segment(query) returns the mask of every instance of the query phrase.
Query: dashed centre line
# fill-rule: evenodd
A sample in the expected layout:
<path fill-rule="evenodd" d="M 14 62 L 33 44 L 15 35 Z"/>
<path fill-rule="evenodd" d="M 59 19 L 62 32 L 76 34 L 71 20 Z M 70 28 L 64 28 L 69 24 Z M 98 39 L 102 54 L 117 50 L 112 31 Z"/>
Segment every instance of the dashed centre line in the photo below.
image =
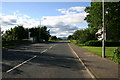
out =
<path fill-rule="evenodd" d="M 45 50 L 40 53 L 43 53 L 47 51 L 47 50 L 46 48 Z"/>
<path fill-rule="evenodd" d="M 50 49 L 57 45 L 58 44 L 55 44 L 50 47 L 48 48 Z"/>
<path fill-rule="evenodd" d="M 53 46 L 50 46 L 52 47 L 49 47 L 50 50 Z"/>
<path fill-rule="evenodd" d="M 9 70 L 6 71 L 6 73 L 8 73 L 13 70 L 17 68 L 31 60 L 36 57 L 38 56 L 33 56 L 33 57 L 25 61 L 18 65 L 14 67 Z"/>
<path fill-rule="evenodd" d="M 6 71 L 6 73 L 8 73 L 21 66 L 31 60 L 37 57 L 37 55 L 36 55 L 31 58 L 23 62 L 12 68 Z M 49 49 L 47 49 L 43 50 L 41 53 L 40 51 L 41 54 L 47 51 Z M 50 49 L 55 46 L 57 45 L 53 45 L 50 47 L 48 48 Z"/>

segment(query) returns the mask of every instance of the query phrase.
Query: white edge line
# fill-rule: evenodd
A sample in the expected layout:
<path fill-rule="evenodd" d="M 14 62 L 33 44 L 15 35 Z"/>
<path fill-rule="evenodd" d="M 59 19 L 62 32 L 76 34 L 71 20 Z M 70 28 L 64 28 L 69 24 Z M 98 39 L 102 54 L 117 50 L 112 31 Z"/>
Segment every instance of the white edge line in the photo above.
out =
<path fill-rule="evenodd" d="M 6 73 L 8 73 L 13 70 L 19 67 L 29 61 L 38 56 L 33 56 L 33 57 L 25 61 L 20 64 L 19 64 L 16 66 L 6 71 Z"/>
<path fill-rule="evenodd" d="M 86 66 L 84 63 L 77 54 L 72 48 L 69 44 L 68 42 L 68 44 L 70 48 L 79 60 L 85 68 L 90 75 L 91 77 L 95 79 L 95 77 L 91 72 Z"/>

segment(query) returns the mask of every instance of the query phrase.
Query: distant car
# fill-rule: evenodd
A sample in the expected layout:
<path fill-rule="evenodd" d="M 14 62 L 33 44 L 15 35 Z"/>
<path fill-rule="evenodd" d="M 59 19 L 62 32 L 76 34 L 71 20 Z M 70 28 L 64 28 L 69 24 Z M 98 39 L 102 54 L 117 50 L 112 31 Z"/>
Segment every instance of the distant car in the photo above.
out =
<path fill-rule="evenodd" d="M 46 41 L 43 39 L 41 39 L 40 42 L 43 43 Z"/>

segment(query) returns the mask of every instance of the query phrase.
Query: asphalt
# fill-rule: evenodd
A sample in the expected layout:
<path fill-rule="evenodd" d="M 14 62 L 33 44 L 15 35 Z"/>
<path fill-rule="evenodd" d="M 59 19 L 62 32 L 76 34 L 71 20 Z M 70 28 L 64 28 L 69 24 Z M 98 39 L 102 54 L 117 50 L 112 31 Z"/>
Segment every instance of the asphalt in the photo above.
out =
<path fill-rule="evenodd" d="M 3 78 L 82 78 L 91 79 L 91 77 L 90 75 L 85 68 L 74 54 L 73 52 L 68 45 L 68 42 L 64 41 L 62 42 L 58 42 L 46 44 L 42 43 L 43 44 L 34 44 L 26 45 L 10 49 L 5 50 L 4 49 L 2 54 L 3 59 L 2 66 L 3 69 L 2 70 L 3 74 L 2 75 Z"/>
<path fill-rule="evenodd" d="M 103 58 L 102 58 L 99 56 L 95 55 L 92 53 L 86 50 L 71 43 L 70 44 L 70 45 L 72 48 L 77 54 L 82 61 L 89 70 L 94 76 L 95 78 L 103 80 L 101 79 L 106 79 L 110 80 L 108 79 L 115 80 L 120 80 L 120 77 L 119 70 L 120 72 L 119 68 L 120 66 L 117 66 L 119 65 L 110 60 Z"/>

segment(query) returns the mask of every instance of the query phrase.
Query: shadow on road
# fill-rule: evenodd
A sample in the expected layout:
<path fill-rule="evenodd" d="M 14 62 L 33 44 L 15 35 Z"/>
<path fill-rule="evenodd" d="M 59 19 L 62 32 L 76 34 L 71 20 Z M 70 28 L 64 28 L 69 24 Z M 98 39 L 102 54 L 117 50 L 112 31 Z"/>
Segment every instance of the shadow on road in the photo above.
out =
<path fill-rule="evenodd" d="M 3 48 L 2 53 L 2 58 L 3 60 L 2 69 L 3 67 L 2 72 L 5 72 L 10 69 L 24 61 L 29 59 L 35 55 L 37 55 L 37 57 L 29 62 L 34 64 L 35 63 L 39 64 L 38 65 L 38 66 L 43 67 L 54 67 L 65 68 L 70 69 L 74 71 L 81 70 L 85 70 L 85 68 L 81 65 L 79 65 L 79 62 L 77 58 L 71 56 L 59 54 L 55 54 L 47 53 L 46 52 L 42 54 L 41 55 L 39 50 L 39 52 L 31 50 L 32 51 L 27 50 L 29 51 L 25 51 L 23 50 L 28 46 L 24 47 L 23 48 L 23 49 L 18 49 L 8 50 L 4 50 Z M 17 69 L 16 69 L 13 71 L 17 74 L 19 74 L 23 71 L 20 71 Z M 41 46 L 36 46 L 38 45 L 34 46 L 34 49 L 45 48 Z M 58 44 L 61 43 L 70 43 L 68 42 L 53 42 Z M 7 65 L 3 63 L 7 63 L 6 62 L 10 64 L 8 65 Z M 33 64 L 28 64 L 31 65 Z M 16 51 L 17 50 L 19 51 Z"/>
<path fill-rule="evenodd" d="M 69 56 L 55 55 L 55 54 L 53 55 L 49 53 L 39 54 L 41 53 L 35 52 L 31 52 L 17 51 L 4 51 L 3 56 L 2 55 L 3 61 L 9 62 L 7 63 L 11 64 L 9 65 L 2 64 L 2 69 L 3 67 L 2 71 L 5 72 L 10 69 L 14 66 L 15 66 L 24 61 L 30 58 L 35 55 L 37 55 L 37 58 L 34 59 L 29 62 L 36 63 L 40 64 L 39 65 L 39 66 L 44 67 L 59 67 L 68 68 L 74 70 L 80 70 L 85 69 L 81 66 L 80 68 L 80 64 L 79 66 L 76 61 L 77 59 L 73 57 Z M 16 68 L 17 72 L 18 70 Z M 19 72 L 23 72 L 21 71 L 19 71 Z"/>
<path fill-rule="evenodd" d="M 67 41 L 57 41 L 55 42 L 49 42 L 52 43 L 56 43 L 58 44 L 61 43 L 59 44 L 64 43 L 71 43 Z"/>
<path fill-rule="evenodd" d="M 34 63 L 39 63 L 40 65 L 38 66 L 45 67 L 57 67 L 68 68 L 74 70 L 85 70 L 85 68 L 84 67 L 79 65 L 78 63 L 79 63 L 78 59 L 73 57 L 68 56 L 56 55 L 55 54 L 53 55 L 49 53 L 46 53 L 42 54 L 42 55 L 38 57 L 31 61 Z"/>

